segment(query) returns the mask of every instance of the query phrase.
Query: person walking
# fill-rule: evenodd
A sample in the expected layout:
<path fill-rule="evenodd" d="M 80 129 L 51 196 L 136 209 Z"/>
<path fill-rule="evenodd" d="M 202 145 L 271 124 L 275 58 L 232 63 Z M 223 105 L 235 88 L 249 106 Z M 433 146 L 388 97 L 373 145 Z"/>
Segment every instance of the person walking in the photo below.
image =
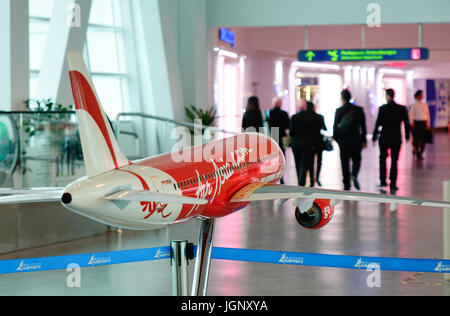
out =
<path fill-rule="evenodd" d="M 411 126 L 413 137 L 413 152 L 419 160 L 423 160 L 423 153 L 425 149 L 426 142 L 425 139 L 427 131 L 430 129 L 430 114 L 428 104 L 422 101 L 424 97 L 422 90 L 418 90 L 415 95 L 416 102 L 410 107 L 409 114 Z"/>
<path fill-rule="evenodd" d="M 282 139 L 287 136 L 287 132 L 290 126 L 290 121 L 288 113 L 281 109 L 282 103 L 282 98 L 276 98 L 275 100 L 273 109 L 270 111 L 268 116 L 266 120 L 268 123 L 272 136 L 279 145 L 284 155 L 285 153 L 285 148 Z M 284 180 L 283 177 L 280 181 L 281 184 L 284 184 Z"/>
<path fill-rule="evenodd" d="M 361 155 L 362 149 L 367 147 L 366 133 L 367 135 L 365 115 L 363 108 L 349 102 L 352 98 L 350 91 L 344 89 L 341 93 L 342 106 L 336 110 L 333 131 L 333 136 L 340 148 L 340 157 L 343 176 L 344 190 L 350 190 L 352 180 L 356 189 L 360 191 L 360 185 L 358 181 L 358 176 L 361 166 Z M 350 159 L 352 162 L 352 170 L 350 174 Z"/>
<path fill-rule="evenodd" d="M 246 111 L 243 116 L 242 124 L 242 128 L 245 132 L 248 129 L 254 129 L 254 131 L 259 132 L 260 132 L 260 130 L 263 126 L 263 121 L 262 114 L 260 110 L 259 99 L 255 96 L 253 96 L 248 99 Z"/>
<path fill-rule="evenodd" d="M 386 97 L 387 103 L 379 108 L 378 116 L 373 134 L 373 139 L 374 145 L 379 138 L 380 158 L 379 156 L 380 164 L 380 187 L 382 188 L 387 187 L 386 177 L 387 175 L 386 160 L 388 156 L 388 149 L 390 152 L 391 159 L 390 180 L 390 188 L 392 193 L 395 193 L 398 189 L 397 185 L 398 165 L 398 160 L 402 143 L 401 126 L 402 122 L 404 123 L 405 133 L 405 137 L 408 142 L 410 135 L 410 126 L 408 112 L 405 106 L 399 105 L 394 101 L 395 93 L 391 88 L 386 91 Z M 380 133 L 380 127 L 382 128 Z"/>
<path fill-rule="evenodd" d="M 298 182 L 299 186 L 305 186 L 307 173 L 309 170 L 310 182 L 310 186 L 313 187 L 315 183 L 314 174 L 314 147 L 317 141 L 321 136 L 320 132 L 321 128 L 321 119 L 319 115 L 314 112 L 314 104 L 310 102 L 306 102 L 306 111 L 301 111 L 293 116 L 291 120 L 290 133 L 292 148 L 295 160 Z"/>

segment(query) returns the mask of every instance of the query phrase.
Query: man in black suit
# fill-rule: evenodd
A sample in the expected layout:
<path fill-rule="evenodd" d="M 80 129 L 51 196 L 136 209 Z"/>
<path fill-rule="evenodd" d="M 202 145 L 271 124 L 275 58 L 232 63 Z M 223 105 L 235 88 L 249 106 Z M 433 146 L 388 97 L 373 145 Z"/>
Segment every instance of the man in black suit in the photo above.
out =
<path fill-rule="evenodd" d="M 358 180 L 358 176 L 361 165 L 361 150 L 367 146 L 366 133 L 367 135 L 365 116 L 363 108 L 350 103 L 351 98 L 351 93 L 347 90 L 343 90 L 341 93 L 341 99 L 343 106 L 337 109 L 336 112 L 333 131 L 334 137 L 340 148 L 340 154 L 344 186 L 344 190 L 350 190 L 351 185 L 350 181 L 353 180 L 354 187 L 358 190 L 360 190 L 360 186 Z M 352 171 L 350 175 L 350 160 L 352 160 Z"/>
<path fill-rule="evenodd" d="M 322 122 L 321 118 L 314 110 L 314 104 L 310 102 L 307 102 L 307 109 L 296 114 L 292 117 L 291 122 L 290 132 L 292 148 L 295 160 L 296 167 L 299 186 L 305 186 L 306 182 L 306 176 L 308 170 L 311 179 L 310 186 L 313 187 L 315 183 L 314 174 L 314 158 L 315 146 L 321 137 Z"/>
<path fill-rule="evenodd" d="M 388 150 L 390 150 L 391 159 L 390 182 L 391 191 L 397 191 L 398 160 L 402 142 L 401 127 L 401 123 L 404 123 L 406 141 L 409 140 L 410 134 L 410 126 L 408 112 L 406 106 L 398 105 L 394 100 L 395 93 L 391 88 L 386 91 L 386 99 L 388 103 L 380 107 L 373 135 L 373 142 L 375 143 L 379 137 L 380 156 L 380 187 L 387 187 L 386 178 L 387 171 L 386 168 L 386 160 L 388 156 Z M 382 126 L 381 137 L 379 130 Z"/>
<path fill-rule="evenodd" d="M 275 140 L 279 145 L 284 155 L 285 151 L 284 145 L 282 139 L 287 136 L 287 131 L 289 128 L 290 122 L 288 113 L 281 109 L 282 103 L 281 98 L 277 98 L 274 104 L 274 108 L 270 111 L 268 116 L 266 120 L 267 120 L 271 133 Z M 278 134 L 272 129 L 278 128 Z M 285 184 L 284 183 L 283 177 L 280 181 L 281 184 Z"/>

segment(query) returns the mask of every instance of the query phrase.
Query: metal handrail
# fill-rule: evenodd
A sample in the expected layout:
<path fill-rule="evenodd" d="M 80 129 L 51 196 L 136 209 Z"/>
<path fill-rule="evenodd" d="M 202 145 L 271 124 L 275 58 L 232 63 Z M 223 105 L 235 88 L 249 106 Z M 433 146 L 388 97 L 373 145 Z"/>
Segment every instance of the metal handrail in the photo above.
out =
<path fill-rule="evenodd" d="M 23 118 L 22 115 L 25 115 L 30 117 L 35 120 L 48 121 L 46 122 L 55 123 L 61 123 L 60 120 L 55 119 L 47 117 L 36 117 L 39 115 L 43 116 L 44 115 L 74 115 L 77 113 L 74 111 L 0 111 L 0 115 L 20 115 L 20 120 L 24 119 Z M 63 122 L 66 123 L 68 122 Z"/>
<path fill-rule="evenodd" d="M 168 124 L 173 124 L 177 126 L 180 126 L 195 130 L 200 127 L 193 123 L 180 121 L 149 114 L 136 112 L 122 112 L 117 115 L 115 122 L 115 132 L 117 138 L 121 134 L 120 127 L 120 121 L 122 117 L 137 117 L 146 119 L 150 119 L 162 122 L 165 124 L 164 132 L 165 136 L 165 144 L 164 151 L 169 153 L 169 137 Z M 221 133 L 234 135 L 238 135 L 240 133 L 228 131 L 219 128 L 208 126 L 201 126 L 202 132 L 208 130 L 214 133 Z"/>
<path fill-rule="evenodd" d="M 74 111 L 0 111 L 0 114 L 28 114 L 26 115 L 33 114 L 76 114 L 76 112 Z"/>

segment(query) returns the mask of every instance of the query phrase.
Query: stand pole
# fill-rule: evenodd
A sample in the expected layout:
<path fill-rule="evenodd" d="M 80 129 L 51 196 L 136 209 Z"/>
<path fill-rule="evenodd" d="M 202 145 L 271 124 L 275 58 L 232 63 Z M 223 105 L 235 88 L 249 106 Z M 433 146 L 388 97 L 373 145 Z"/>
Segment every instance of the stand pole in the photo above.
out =
<path fill-rule="evenodd" d="M 208 281 L 210 265 L 212 250 L 212 242 L 214 226 L 214 219 L 202 219 L 201 227 L 195 265 L 194 275 L 192 289 L 192 296 L 206 296 Z"/>
<path fill-rule="evenodd" d="M 173 296 L 188 296 L 188 272 L 187 268 L 188 264 L 188 260 L 186 255 L 187 241 L 171 241 L 172 257 L 171 261 L 172 267 L 172 290 Z"/>

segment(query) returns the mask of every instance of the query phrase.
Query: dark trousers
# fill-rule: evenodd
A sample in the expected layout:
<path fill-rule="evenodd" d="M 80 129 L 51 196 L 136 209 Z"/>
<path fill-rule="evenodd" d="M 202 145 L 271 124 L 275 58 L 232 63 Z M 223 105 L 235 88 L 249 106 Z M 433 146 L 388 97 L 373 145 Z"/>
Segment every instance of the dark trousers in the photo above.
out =
<path fill-rule="evenodd" d="M 361 160 L 362 144 L 343 144 L 339 144 L 340 148 L 340 154 L 343 177 L 344 189 L 350 189 L 350 184 L 351 176 L 357 177 L 359 173 L 361 165 Z M 350 174 L 350 159 L 352 162 L 352 170 Z"/>
<path fill-rule="evenodd" d="M 321 170 L 322 166 L 322 162 L 323 150 L 316 150 L 315 154 L 317 163 L 316 161 L 317 166 L 316 175 L 316 179 L 319 180 Z"/>
<path fill-rule="evenodd" d="M 295 160 L 298 182 L 299 186 L 306 186 L 306 177 L 307 171 L 309 171 L 311 180 L 311 185 L 315 184 L 314 175 L 314 152 L 312 146 L 293 146 L 293 152 Z"/>
<path fill-rule="evenodd" d="M 427 122 L 425 121 L 414 121 L 413 140 L 413 146 L 418 157 L 419 155 L 419 157 L 423 154 L 425 147 L 425 137 L 427 129 Z"/>
<path fill-rule="evenodd" d="M 280 149 L 282 150 L 284 157 L 285 155 L 285 149 L 282 144 L 280 144 Z M 283 176 L 280 180 L 280 184 L 285 184 L 284 179 L 284 178 Z"/>
<path fill-rule="evenodd" d="M 391 159 L 390 180 L 390 186 L 395 187 L 397 183 L 398 169 L 398 160 L 400 152 L 401 147 L 401 143 L 399 144 L 386 144 L 380 141 L 380 181 L 381 185 L 386 185 L 387 169 L 386 164 L 386 160 L 388 156 L 388 149 L 390 152 Z"/>

